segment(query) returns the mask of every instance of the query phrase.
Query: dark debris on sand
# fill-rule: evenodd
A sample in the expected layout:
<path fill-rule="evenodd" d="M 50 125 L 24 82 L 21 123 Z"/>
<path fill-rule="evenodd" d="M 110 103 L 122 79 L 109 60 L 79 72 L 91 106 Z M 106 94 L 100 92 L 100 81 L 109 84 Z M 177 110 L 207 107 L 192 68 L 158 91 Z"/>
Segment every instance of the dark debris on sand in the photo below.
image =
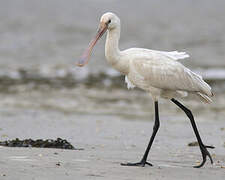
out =
<path fill-rule="evenodd" d="M 49 139 L 44 140 L 40 139 L 35 140 L 31 139 L 27 139 L 21 140 L 17 138 L 13 140 L 1 141 L 0 142 L 0 146 L 15 147 L 30 147 L 47 148 L 56 148 L 63 149 L 78 150 L 82 150 L 80 149 L 74 148 L 74 146 L 70 144 L 67 140 L 59 138 L 55 139 L 57 140 Z"/>

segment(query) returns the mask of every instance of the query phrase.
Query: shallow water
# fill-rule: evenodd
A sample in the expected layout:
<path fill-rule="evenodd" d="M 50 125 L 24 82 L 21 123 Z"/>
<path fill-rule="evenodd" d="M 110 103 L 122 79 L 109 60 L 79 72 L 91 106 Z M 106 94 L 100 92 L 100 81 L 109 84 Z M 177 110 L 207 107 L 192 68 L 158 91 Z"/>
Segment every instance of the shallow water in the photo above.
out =
<path fill-rule="evenodd" d="M 36 114 L 40 117 L 42 113 L 46 114 L 54 112 L 61 113 L 65 119 L 70 115 L 76 114 L 84 115 L 84 114 L 93 116 L 112 116 L 120 118 L 118 119 L 131 120 L 137 119 L 140 120 L 152 120 L 154 115 L 153 104 L 150 96 L 144 92 L 137 90 L 128 91 L 127 89 L 116 88 L 112 89 L 108 88 L 88 88 L 84 86 L 80 86 L 75 88 L 59 88 L 59 89 L 46 86 L 41 86 L 37 89 L 34 90 L 33 88 L 26 85 L 21 85 L 17 87 L 11 87 L 10 91 L 0 94 L 1 101 L 0 102 L 0 113 L 3 119 L 13 115 L 14 116 L 18 113 L 22 113 L 27 114 L 27 119 L 32 118 L 26 112 L 31 110 L 38 113 Z M 198 121 L 222 120 L 225 115 L 225 106 L 224 93 L 218 93 L 213 99 L 213 103 L 209 105 L 196 101 L 196 97 L 190 97 L 181 101 L 190 108 L 197 117 L 198 115 Z M 184 120 L 184 113 L 168 100 L 160 100 L 160 112 L 162 112 L 161 116 L 173 122 L 180 122 L 180 116 L 182 116 Z"/>

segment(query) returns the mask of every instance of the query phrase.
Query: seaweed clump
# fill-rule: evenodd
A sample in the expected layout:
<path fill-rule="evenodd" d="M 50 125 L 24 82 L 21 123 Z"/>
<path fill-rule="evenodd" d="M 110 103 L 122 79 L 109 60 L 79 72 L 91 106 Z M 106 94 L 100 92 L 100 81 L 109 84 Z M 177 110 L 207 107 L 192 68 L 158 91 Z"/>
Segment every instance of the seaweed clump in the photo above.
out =
<path fill-rule="evenodd" d="M 49 139 L 44 140 L 40 139 L 35 140 L 31 139 L 27 139 L 21 140 L 18 138 L 17 138 L 13 140 L 1 141 L 0 142 L 0 146 L 15 147 L 29 147 L 46 148 L 50 148 L 67 149 L 76 150 L 73 145 L 71 145 L 68 141 L 64 139 L 59 138 L 55 139 L 57 140 Z"/>

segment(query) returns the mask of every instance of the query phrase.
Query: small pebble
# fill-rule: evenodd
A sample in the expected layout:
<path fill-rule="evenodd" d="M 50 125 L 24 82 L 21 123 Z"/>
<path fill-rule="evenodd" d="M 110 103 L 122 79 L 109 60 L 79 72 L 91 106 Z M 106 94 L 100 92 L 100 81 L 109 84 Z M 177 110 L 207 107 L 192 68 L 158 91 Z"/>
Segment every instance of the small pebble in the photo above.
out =
<path fill-rule="evenodd" d="M 58 166 L 61 166 L 60 162 L 59 162 L 55 164 Z"/>
<path fill-rule="evenodd" d="M 188 146 L 198 146 L 198 142 L 196 141 L 188 143 Z"/>

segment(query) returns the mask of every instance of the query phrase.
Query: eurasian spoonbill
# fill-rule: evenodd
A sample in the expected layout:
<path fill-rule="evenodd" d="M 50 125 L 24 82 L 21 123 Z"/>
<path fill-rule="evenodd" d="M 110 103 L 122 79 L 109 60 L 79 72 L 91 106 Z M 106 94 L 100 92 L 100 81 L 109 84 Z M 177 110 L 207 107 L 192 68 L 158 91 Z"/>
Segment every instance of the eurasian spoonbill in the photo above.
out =
<path fill-rule="evenodd" d="M 105 46 L 105 53 L 106 59 L 110 65 L 122 74 L 125 75 L 125 80 L 127 84 L 128 88 L 138 87 L 150 94 L 154 102 L 155 112 L 155 121 L 153 129 L 153 132 L 146 150 L 143 157 L 140 162 L 134 163 L 121 163 L 121 165 L 128 166 L 145 166 L 145 164 L 152 166 L 152 164 L 147 161 L 148 154 L 160 125 L 159 119 L 158 104 L 159 97 L 169 99 L 180 108 L 183 110 L 190 120 L 199 145 L 203 160 L 200 165 L 193 166 L 197 168 L 201 167 L 205 164 L 207 155 L 212 163 L 213 163 L 212 157 L 206 148 L 215 148 L 212 146 L 208 146 L 203 143 L 194 120 L 192 112 L 186 107 L 174 98 L 184 97 L 189 93 L 197 95 L 203 102 L 208 103 L 212 102 L 210 98 L 213 94 L 209 85 L 203 80 L 201 76 L 193 72 L 177 61 L 180 59 L 188 58 L 190 56 L 184 52 L 170 51 L 172 52 L 161 51 L 139 48 L 132 48 L 121 51 L 119 50 L 120 26 L 120 19 L 113 13 L 109 12 L 102 15 L 96 37 L 90 42 L 89 47 L 85 52 L 77 64 L 79 66 L 83 66 L 88 63 L 93 47 L 103 34 L 107 31 L 107 34 Z"/>

